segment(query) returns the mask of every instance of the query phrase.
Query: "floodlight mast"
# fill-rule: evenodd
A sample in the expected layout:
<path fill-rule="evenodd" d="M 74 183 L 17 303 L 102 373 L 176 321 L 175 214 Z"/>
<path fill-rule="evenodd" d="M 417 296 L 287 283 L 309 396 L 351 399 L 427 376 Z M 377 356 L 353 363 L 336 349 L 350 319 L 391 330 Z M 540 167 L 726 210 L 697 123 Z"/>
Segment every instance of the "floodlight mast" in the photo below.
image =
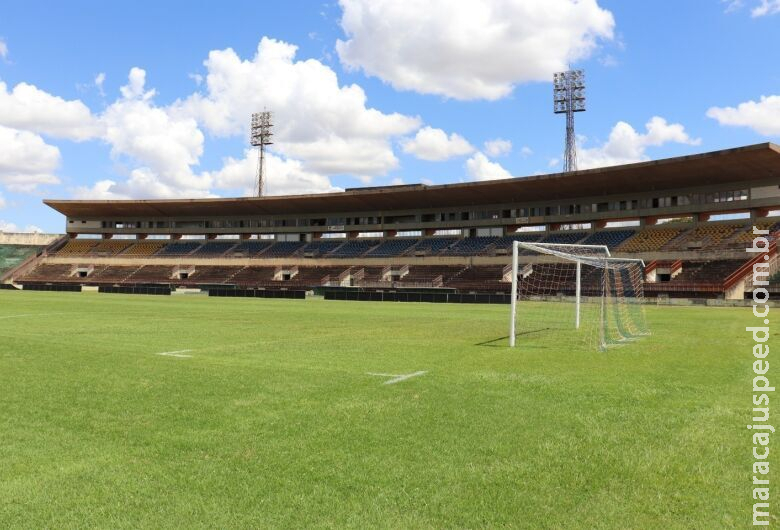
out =
<path fill-rule="evenodd" d="M 576 137 L 574 129 L 574 112 L 585 112 L 585 78 L 583 70 L 571 70 L 555 73 L 553 81 L 554 103 L 554 114 L 566 114 L 566 141 L 563 170 L 565 172 L 577 171 Z"/>
<path fill-rule="evenodd" d="M 259 148 L 255 193 L 257 197 L 263 197 L 265 188 L 265 146 L 272 145 L 271 139 L 273 135 L 271 131 L 273 126 L 272 121 L 272 113 L 269 111 L 265 111 L 252 114 L 251 123 L 250 144 L 255 147 Z"/>

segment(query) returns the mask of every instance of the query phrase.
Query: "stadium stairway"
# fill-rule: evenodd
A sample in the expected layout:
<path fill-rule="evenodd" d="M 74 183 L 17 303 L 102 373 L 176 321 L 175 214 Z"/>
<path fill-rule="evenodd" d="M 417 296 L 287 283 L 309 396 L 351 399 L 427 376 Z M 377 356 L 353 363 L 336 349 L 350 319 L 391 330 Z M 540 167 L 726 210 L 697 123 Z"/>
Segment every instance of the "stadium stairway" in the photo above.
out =
<path fill-rule="evenodd" d="M 201 243 L 197 241 L 177 241 L 164 246 L 155 254 L 162 257 L 173 256 L 186 256 L 191 254 L 201 246 Z"/>
<path fill-rule="evenodd" d="M 260 255 L 264 251 L 268 249 L 273 243 L 267 240 L 250 240 L 246 241 L 243 241 L 238 244 L 227 252 L 228 255 L 234 257 L 251 257 Z"/>
<path fill-rule="evenodd" d="M 458 240 L 456 238 L 444 237 L 436 237 L 423 240 L 403 255 L 422 255 L 435 256 L 441 254 Z"/>
<path fill-rule="evenodd" d="M 225 255 L 232 249 L 237 246 L 237 241 L 208 241 L 196 249 L 191 255 L 193 257 L 216 257 Z"/>
<path fill-rule="evenodd" d="M 380 241 L 374 239 L 366 240 L 356 239 L 348 241 L 327 254 L 328 257 L 339 258 L 350 258 L 362 256 L 374 248 L 380 246 Z"/>

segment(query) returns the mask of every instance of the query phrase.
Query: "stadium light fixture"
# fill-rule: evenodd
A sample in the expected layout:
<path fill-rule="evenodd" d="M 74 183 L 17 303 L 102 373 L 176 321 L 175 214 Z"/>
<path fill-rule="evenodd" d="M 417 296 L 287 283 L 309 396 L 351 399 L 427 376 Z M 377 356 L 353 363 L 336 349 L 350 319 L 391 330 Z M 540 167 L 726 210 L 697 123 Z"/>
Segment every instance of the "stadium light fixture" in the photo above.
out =
<path fill-rule="evenodd" d="M 257 198 L 264 196 L 265 180 L 265 146 L 272 145 L 271 139 L 273 135 L 271 131 L 273 126 L 272 121 L 272 114 L 269 110 L 258 113 L 253 113 L 251 119 L 251 123 L 250 144 L 258 149 L 259 154 L 258 159 L 256 186 L 255 190 Z"/>
<path fill-rule="evenodd" d="M 554 114 L 566 114 L 566 141 L 563 172 L 577 171 L 576 138 L 574 128 L 574 113 L 586 111 L 585 84 L 585 75 L 583 69 L 555 73 L 553 79 L 553 90 Z"/>

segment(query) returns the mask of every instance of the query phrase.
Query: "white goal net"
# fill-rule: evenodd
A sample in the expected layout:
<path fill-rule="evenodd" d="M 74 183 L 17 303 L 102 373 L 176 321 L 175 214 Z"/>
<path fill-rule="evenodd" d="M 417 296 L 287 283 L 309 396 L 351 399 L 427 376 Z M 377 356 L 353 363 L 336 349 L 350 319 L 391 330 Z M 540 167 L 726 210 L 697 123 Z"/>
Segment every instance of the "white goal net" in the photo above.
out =
<path fill-rule="evenodd" d="M 610 346 L 627 342 L 649 333 L 645 317 L 643 285 L 644 265 L 641 260 L 617 258 L 611 256 L 606 246 L 551 244 L 515 242 L 513 246 L 511 318 L 510 323 L 510 347 L 519 343 L 526 348 L 595 349 L 604 350 Z"/>

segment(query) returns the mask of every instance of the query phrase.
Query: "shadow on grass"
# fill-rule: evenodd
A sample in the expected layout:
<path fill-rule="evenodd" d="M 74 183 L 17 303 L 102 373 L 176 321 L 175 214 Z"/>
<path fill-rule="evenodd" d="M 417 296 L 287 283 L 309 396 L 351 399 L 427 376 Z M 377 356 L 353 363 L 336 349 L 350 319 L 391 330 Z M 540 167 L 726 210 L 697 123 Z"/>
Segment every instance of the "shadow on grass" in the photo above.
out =
<path fill-rule="evenodd" d="M 508 343 L 509 335 L 475 344 L 475 346 L 486 347 L 508 347 Z M 549 328 L 540 328 L 540 329 L 523 332 L 516 333 L 516 337 L 530 335 L 551 329 Z M 500 341 L 508 341 L 504 344 L 498 343 Z"/>
<path fill-rule="evenodd" d="M 508 342 L 509 336 L 505 336 L 479 343 L 475 344 L 475 346 L 488 347 L 508 347 Z M 497 342 L 502 341 L 502 344 Z M 503 341 L 508 341 L 504 343 Z"/>

